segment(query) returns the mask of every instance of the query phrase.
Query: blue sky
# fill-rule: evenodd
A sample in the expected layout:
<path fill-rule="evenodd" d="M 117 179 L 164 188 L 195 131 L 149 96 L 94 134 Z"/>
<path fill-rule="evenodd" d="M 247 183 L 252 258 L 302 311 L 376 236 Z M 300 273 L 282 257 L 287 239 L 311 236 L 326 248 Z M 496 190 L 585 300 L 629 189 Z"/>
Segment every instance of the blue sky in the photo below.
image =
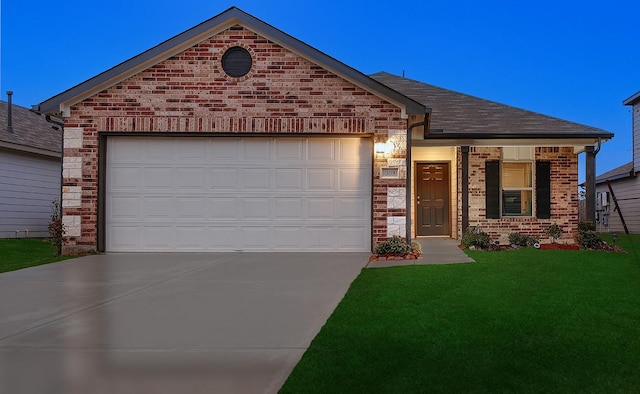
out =
<path fill-rule="evenodd" d="M 621 0 L 607 3 L 583 0 L 521 2 L 496 0 L 474 1 L 360 1 L 307 0 L 297 1 L 111 0 L 102 2 L 70 0 L 57 2 L 38 0 L 1 0 L 1 59 L 0 87 L 2 100 L 6 100 L 6 90 L 14 90 L 14 103 L 27 107 L 45 100 L 222 12 L 233 5 L 367 74 L 385 70 L 427 83 L 614 132 L 617 137 L 603 145 L 597 160 L 597 171 L 601 173 L 631 161 L 631 112 L 620 102 L 640 90 L 640 30 L 637 26 L 640 2 Z"/>

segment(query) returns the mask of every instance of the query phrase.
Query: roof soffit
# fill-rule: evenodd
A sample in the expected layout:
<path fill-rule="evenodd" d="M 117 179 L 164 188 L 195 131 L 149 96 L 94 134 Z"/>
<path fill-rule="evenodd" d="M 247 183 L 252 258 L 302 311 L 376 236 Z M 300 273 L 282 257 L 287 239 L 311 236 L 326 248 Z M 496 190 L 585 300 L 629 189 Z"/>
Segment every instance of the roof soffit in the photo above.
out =
<path fill-rule="evenodd" d="M 36 106 L 39 111 L 45 113 L 62 114 L 68 117 L 70 107 L 153 66 L 178 54 L 234 26 L 239 25 L 322 67 L 361 88 L 401 108 L 404 115 L 409 114 L 424 114 L 426 109 L 423 105 L 409 98 L 328 55 L 233 6 L 226 11 L 184 32 L 173 37 L 138 55 L 43 102 Z"/>

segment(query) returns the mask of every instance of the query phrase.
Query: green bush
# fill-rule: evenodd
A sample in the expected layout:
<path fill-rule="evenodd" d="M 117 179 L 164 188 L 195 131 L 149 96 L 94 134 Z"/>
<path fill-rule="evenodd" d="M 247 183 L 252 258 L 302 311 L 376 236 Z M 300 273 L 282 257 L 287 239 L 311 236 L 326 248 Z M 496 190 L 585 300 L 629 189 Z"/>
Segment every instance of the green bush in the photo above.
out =
<path fill-rule="evenodd" d="M 461 240 L 462 244 L 466 247 L 474 246 L 483 249 L 487 249 L 491 244 L 491 240 L 488 234 L 480 229 L 479 227 L 469 226 L 464 232 Z"/>
<path fill-rule="evenodd" d="M 594 231 L 594 233 L 596 229 L 594 224 L 590 221 L 580 221 L 578 225 L 578 229 L 579 233 L 584 233 L 590 231 Z"/>
<path fill-rule="evenodd" d="M 392 237 L 381 243 L 377 245 L 375 249 L 375 253 L 381 255 L 404 255 L 413 251 L 412 245 L 407 244 L 405 239 L 398 236 L 392 236 Z"/>
<path fill-rule="evenodd" d="M 533 237 L 516 232 L 509 234 L 509 241 L 510 245 L 514 245 L 526 247 L 531 247 L 540 240 L 536 237 Z"/>
<path fill-rule="evenodd" d="M 603 239 L 595 232 L 595 226 L 589 221 L 584 222 L 580 222 L 578 226 L 579 233 L 576 238 L 577 243 L 582 247 L 586 249 L 602 249 L 605 243 Z"/>
<path fill-rule="evenodd" d="M 545 231 L 549 236 L 551 239 L 552 243 L 554 243 L 562 237 L 563 232 L 561 228 L 555 223 L 545 229 Z"/>
<path fill-rule="evenodd" d="M 604 244 L 604 240 L 597 235 L 594 231 L 587 231 L 578 234 L 577 239 L 578 244 L 586 249 L 601 249 Z"/>

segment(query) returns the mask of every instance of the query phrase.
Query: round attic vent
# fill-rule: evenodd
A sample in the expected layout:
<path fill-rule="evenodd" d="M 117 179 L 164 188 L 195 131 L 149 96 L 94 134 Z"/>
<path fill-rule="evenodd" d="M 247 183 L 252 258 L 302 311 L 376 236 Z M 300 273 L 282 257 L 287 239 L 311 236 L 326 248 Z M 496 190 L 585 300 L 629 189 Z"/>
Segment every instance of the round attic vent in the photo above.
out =
<path fill-rule="evenodd" d="M 227 75 L 234 78 L 240 78 L 248 74 L 252 66 L 252 61 L 251 54 L 244 48 L 236 46 L 228 49 L 224 54 L 222 58 L 222 68 Z"/>

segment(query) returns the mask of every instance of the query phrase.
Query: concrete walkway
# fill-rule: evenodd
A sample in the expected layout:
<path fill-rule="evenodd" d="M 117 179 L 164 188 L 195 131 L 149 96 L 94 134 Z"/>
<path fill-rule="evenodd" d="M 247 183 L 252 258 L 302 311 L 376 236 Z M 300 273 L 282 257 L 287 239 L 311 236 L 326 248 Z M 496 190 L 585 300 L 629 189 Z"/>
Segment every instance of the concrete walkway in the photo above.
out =
<path fill-rule="evenodd" d="M 113 254 L 89 256 L 0 275 L 0 393 L 46 393 L 50 394 L 103 393 L 115 394 L 128 393 L 276 393 L 344 295 L 369 258 L 369 253 L 167 253 L 163 254 Z"/>
<path fill-rule="evenodd" d="M 367 268 L 375 268 L 412 265 L 443 264 L 462 263 L 476 262 L 464 253 L 459 247 L 459 241 L 446 237 L 421 237 L 413 240 L 421 244 L 423 255 L 416 260 L 386 261 L 373 261 L 368 264 Z"/>

